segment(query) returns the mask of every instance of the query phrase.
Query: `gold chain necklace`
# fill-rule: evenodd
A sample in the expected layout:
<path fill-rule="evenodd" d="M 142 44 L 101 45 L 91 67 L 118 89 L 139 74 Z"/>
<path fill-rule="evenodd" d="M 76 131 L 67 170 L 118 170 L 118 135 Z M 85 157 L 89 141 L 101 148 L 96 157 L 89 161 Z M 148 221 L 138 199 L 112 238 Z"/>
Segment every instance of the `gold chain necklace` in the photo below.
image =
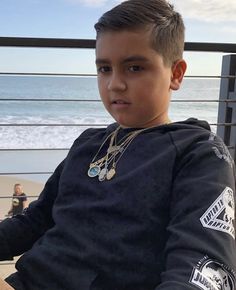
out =
<path fill-rule="evenodd" d="M 105 140 L 99 148 L 97 152 L 93 158 L 89 166 L 88 172 L 88 176 L 90 177 L 94 177 L 98 176 L 99 181 L 109 180 L 113 178 L 115 176 L 116 172 L 116 166 L 118 162 L 128 147 L 136 136 L 149 128 L 140 129 L 127 134 L 127 135 L 120 140 L 119 144 L 117 144 L 116 140 L 118 132 L 120 128 L 121 127 L 117 127 L 115 131 L 110 134 Z M 110 142 L 107 151 L 106 155 L 96 161 L 95 161 L 99 153 L 109 138 L 110 138 Z M 112 164 L 110 168 L 109 167 L 112 162 Z"/>
<path fill-rule="evenodd" d="M 122 148 L 123 148 L 120 154 L 117 159 L 118 160 L 115 160 L 116 156 L 114 156 L 111 168 L 107 171 L 106 175 L 106 179 L 109 180 L 113 178 L 116 173 L 116 166 L 122 156 L 128 147 L 136 136 L 143 131 L 145 130 L 143 128 L 142 130 L 134 131 L 125 141 L 124 140 L 125 144 Z"/>

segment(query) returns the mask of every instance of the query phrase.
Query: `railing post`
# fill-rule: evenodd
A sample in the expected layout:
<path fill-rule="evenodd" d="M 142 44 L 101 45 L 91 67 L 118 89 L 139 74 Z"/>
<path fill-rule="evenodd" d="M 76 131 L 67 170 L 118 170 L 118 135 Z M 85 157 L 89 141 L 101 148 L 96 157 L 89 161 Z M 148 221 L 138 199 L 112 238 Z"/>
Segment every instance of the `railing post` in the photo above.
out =
<path fill-rule="evenodd" d="M 218 123 L 236 123 L 236 80 L 234 77 L 225 77 L 228 76 L 236 76 L 236 54 L 232 55 L 227 55 L 223 56 L 222 65 L 222 71 L 221 75 L 222 77 L 220 87 L 220 94 L 219 98 L 222 102 L 219 103 L 218 116 Z M 223 139 L 225 143 L 229 148 L 231 154 L 236 162 L 236 126 L 218 126 L 217 130 L 217 134 Z M 231 102 L 224 101 L 222 100 L 231 100 Z M 235 102 L 232 102 L 233 99 Z"/>

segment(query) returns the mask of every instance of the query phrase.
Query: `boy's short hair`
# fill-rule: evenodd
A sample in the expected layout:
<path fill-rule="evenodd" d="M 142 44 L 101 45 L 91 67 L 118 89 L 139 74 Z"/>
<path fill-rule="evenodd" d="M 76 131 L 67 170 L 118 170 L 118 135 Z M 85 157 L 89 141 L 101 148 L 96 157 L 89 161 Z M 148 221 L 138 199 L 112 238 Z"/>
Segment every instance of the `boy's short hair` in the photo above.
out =
<path fill-rule="evenodd" d="M 128 0 L 120 4 L 103 14 L 95 26 L 98 38 L 100 33 L 107 31 L 119 31 L 126 30 L 145 29 L 143 28 L 151 29 L 151 45 L 163 58 L 165 64 L 172 65 L 174 62 L 183 57 L 184 43 L 184 33 L 185 29 L 182 17 L 179 13 L 175 11 L 173 5 L 169 4 L 166 0 Z"/>

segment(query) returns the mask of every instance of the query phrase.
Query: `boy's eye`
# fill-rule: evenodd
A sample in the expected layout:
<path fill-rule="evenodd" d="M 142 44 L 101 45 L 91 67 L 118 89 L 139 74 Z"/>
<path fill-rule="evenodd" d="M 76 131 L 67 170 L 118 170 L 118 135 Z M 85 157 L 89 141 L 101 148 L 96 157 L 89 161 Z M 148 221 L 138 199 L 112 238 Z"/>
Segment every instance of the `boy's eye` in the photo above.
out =
<path fill-rule="evenodd" d="M 134 65 L 129 67 L 129 71 L 134 72 L 138 72 L 144 69 L 140 66 L 138 65 Z"/>
<path fill-rule="evenodd" d="M 112 71 L 110 70 L 112 69 L 108 66 L 100 66 L 102 67 L 97 67 L 97 72 L 100 73 L 104 73 Z"/>

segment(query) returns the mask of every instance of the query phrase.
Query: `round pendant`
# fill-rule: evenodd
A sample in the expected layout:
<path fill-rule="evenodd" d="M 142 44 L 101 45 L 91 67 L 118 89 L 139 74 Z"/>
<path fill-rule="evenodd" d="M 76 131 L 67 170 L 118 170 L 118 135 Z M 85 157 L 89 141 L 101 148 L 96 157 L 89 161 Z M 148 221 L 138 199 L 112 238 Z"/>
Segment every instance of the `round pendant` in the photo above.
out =
<path fill-rule="evenodd" d="M 98 177 L 99 179 L 99 181 L 104 181 L 106 177 L 107 173 L 107 169 L 105 168 L 103 168 L 100 172 Z"/>
<path fill-rule="evenodd" d="M 90 167 L 88 171 L 88 176 L 90 177 L 94 177 L 98 176 L 101 170 L 99 166 L 97 165 Z"/>
<path fill-rule="evenodd" d="M 113 178 L 116 172 L 114 168 L 111 168 L 107 173 L 106 178 L 109 180 Z"/>

